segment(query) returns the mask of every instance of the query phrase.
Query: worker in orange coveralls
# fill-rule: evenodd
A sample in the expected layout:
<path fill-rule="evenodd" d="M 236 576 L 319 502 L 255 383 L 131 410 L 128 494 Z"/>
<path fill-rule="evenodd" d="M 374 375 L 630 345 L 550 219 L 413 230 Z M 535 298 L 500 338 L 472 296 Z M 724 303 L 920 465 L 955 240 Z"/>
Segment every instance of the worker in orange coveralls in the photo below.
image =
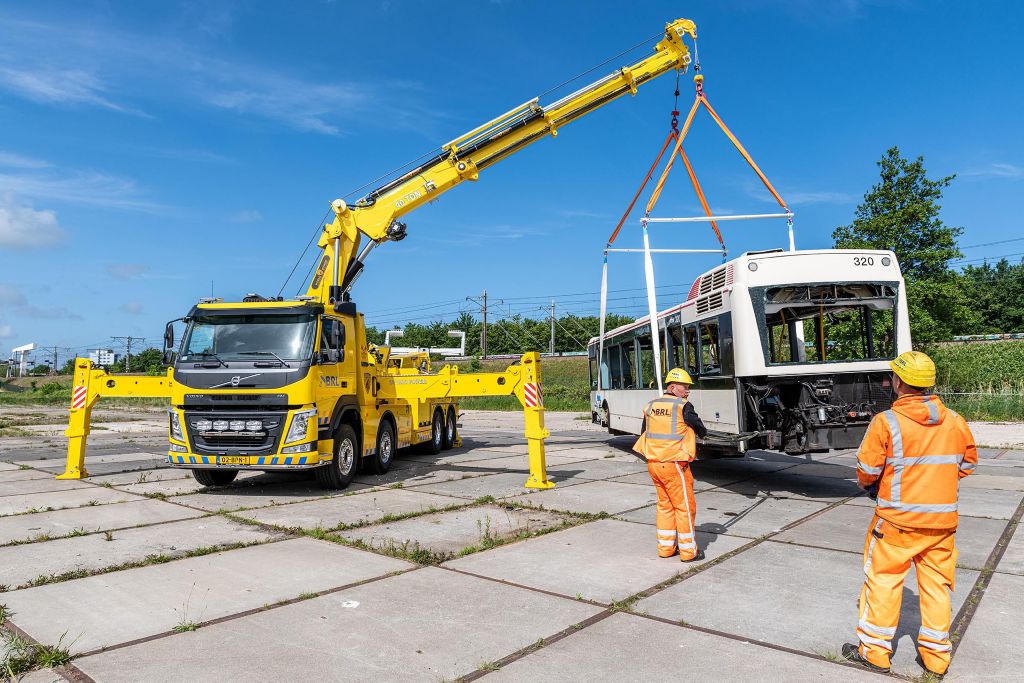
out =
<path fill-rule="evenodd" d="M 692 379 L 684 369 L 676 368 L 669 371 L 665 379 L 665 394 L 650 401 L 644 408 L 645 428 L 633 448 L 646 458 L 650 475 L 656 488 L 658 497 L 656 523 L 659 557 L 672 557 L 677 551 L 683 563 L 705 559 L 705 555 L 698 547 L 695 535 L 696 506 L 693 489 L 693 477 L 688 464 L 695 459 L 696 437 L 704 437 L 707 431 L 692 405 L 687 399 Z"/>
<path fill-rule="evenodd" d="M 938 397 L 925 392 L 936 383 L 935 363 L 924 353 L 912 351 L 901 354 L 890 364 L 894 374 L 892 379 L 897 398 L 890 409 L 873 417 L 857 456 L 858 481 L 876 500 L 876 508 L 865 543 L 863 569 L 866 577 L 860 594 L 857 633 L 859 645 L 848 643 L 842 647 L 843 656 L 874 671 L 889 672 L 892 641 L 898 624 L 904 579 L 913 561 L 919 587 L 921 623 L 918 633 L 918 663 L 927 671 L 941 678 L 951 663 L 951 599 L 957 555 L 954 538 L 958 522 L 958 480 L 972 473 L 977 463 L 977 452 L 973 436 L 962 416 L 946 408 Z"/>

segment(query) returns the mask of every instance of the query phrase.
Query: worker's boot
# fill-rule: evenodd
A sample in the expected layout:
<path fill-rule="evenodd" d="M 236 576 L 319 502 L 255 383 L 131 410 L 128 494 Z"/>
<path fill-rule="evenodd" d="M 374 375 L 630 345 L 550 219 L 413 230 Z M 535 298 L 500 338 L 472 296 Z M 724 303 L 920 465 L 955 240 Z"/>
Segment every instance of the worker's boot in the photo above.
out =
<path fill-rule="evenodd" d="M 698 550 L 698 553 L 693 558 L 687 559 L 681 559 L 682 562 L 687 563 L 695 562 L 704 560 L 706 556 L 703 550 Z"/>
<path fill-rule="evenodd" d="M 860 655 L 859 650 L 857 645 L 850 643 L 845 643 L 841 650 L 843 658 L 854 663 L 859 664 L 872 671 L 882 673 L 890 673 L 890 668 L 881 667 L 872 663 Z"/>
<path fill-rule="evenodd" d="M 941 680 L 945 677 L 945 673 L 940 673 L 936 672 L 928 668 L 925 664 L 919 653 L 916 658 L 916 663 L 928 674 L 935 680 Z"/>

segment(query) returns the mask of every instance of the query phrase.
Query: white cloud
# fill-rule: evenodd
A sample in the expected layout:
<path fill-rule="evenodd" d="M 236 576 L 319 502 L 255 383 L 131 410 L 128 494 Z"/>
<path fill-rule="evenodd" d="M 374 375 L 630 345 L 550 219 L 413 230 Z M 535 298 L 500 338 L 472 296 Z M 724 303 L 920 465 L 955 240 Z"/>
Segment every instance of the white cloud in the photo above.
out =
<path fill-rule="evenodd" d="M 0 167 L 16 168 L 35 169 L 47 168 L 51 166 L 49 162 L 8 152 L 0 151 Z"/>
<path fill-rule="evenodd" d="M 253 210 L 241 210 L 232 215 L 231 220 L 236 223 L 252 223 L 262 221 L 263 217 L 259 211 Z"/>
<path fill-rule="evenodd" d="M 140 315 L 143 311 L 143 307 L 141 303 L 135 302 L 126 302 L 119 307 L 120 311 L 133 315 Z"/>
<path fill-rule="evenodd" d="M 23 305 L 27 301 L 23 292 L 12 284 L 0 283 L 0 303 L 9 306 L 18 306 Z"/>
<path fill-rule="evenodd" d="M 33 305 L 23 305 L 16 308 L 16 313 L 21 316 L 29 318 L 40 319 L 71 320 L 79 320 L 83 319 L 81 315 L 71 311 L 65 307 L 41 307 Z"/>
<path fill-rule="evenodd" d="M 842 192 L 822 191 L 801 191 L 784 192 L 782 196 L 790 205 L 827 204 L 844 204 L 854 202 L 855 196 L 849 193 Z"/>
<path fill-rule="evenodd" d="M 0 339 L 6 339 L 13 338 L 15 335 L 14 329 L 11 325 L 0 322 Z"/>
<path fill-rule="evenodd" d="M 1014 179 L 1024 177 L 1024 167 L 1008 163 L 995 162 L 984 167 L 969 169 L 961 173 L 962 176 L 969 178 L 978 178 L 989 177 Z"/>
<path fill-rule="evenodd" d="M 115 263 L 107 265 L 105 269 L 110 276 L 118 280 L 130 280 L 139 278 L 146 273 L 149 269 L 147 265 L 135 263 Z"/>
<path fill-rule="evenodd" d="M 58 242 L 65 234 L 64 230 L 59 226 L 55 212 L 48 210 L 34 210 L 31 205 L 21 203 L 12 192 L 8 191 L 0 196 L 0 246 L 22 249 L 44 247 Z M 0 175 L 0 191 L 6 189 L 3 182 L 4 176 Z"/>
<path fill-rule="evenodd" d="M 73 171 L 63 174 L 51 170 L 37 173 L 15 174 L 0 173 L 0 192 L 12 192 L 20 195 L 48 201 L 153 213 L 164 212 L 168 208 L 143 199 L 139 189 L 133 180 L 91 171 Z"/>
<path fill-rule="evenodd" d="M 38 68 L 34 69 L 6 67 L 0 66 L 0 86 L 29 100 L 45 104 L 80 104 L 96 106 L 124 113 L 143 114 L 139 110 L 121 105 L 103 95 L 105 88 L 95 75 L 80 69 Z"/>

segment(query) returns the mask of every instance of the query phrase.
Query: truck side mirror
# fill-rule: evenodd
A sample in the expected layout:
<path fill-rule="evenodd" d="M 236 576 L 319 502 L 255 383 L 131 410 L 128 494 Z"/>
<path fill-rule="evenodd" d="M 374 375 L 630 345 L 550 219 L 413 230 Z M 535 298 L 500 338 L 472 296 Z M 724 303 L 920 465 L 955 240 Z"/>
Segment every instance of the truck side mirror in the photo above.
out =
<path fill-rule="evenodd" d="M 335 348 L 338 349 L 337 353 L 338 355 L 337 362 L 344 362 L 345 354 L 346 334 L 344 324 L 339 322 L 334 327 L 332 335 L 332 342 Z"/>
<path fill-rule="evenodd" d="M 166 323 L 165 331 L 163 337 L 163 350 L 161 362 L 164 367 L 174 364 L 175 354 L 173 350 L 174 342 L 174 336 L 173 321 Z"/>

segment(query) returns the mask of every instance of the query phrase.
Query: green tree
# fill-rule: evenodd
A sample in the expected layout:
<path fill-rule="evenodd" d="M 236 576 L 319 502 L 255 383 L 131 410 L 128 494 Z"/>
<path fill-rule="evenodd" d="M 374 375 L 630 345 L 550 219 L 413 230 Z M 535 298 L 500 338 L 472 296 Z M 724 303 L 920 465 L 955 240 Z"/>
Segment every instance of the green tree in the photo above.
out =
<path fill-rule="evenodd" d="M 833 232 L 834 246 L 838 248 L 890 249 L 895 253 L 906 280 L 913 341 L 918 344 L 942 340 L 978 324 L 978 318 L 959 284 L 959 276 L 949 269 L 949 262 L 963 255 L 956 244 L 963 228 L 945 225 L 940 216 L 942 193 L 956 176 L 952 175 L 933 180 L 927 176 L 923 156 L 911 161 L 902 157 L 898 147 L 891 147 L 878 163 L 881 178 L 864 196 L 851 224 L 837 227 Z"/>
<path fill-rule="evenodd" d="M 149 348 L 137 353 L 133 353 L 131 358 L 130 371 L 133 374 L 163 374 L 164 370 L 162 366 L 162 351 L 155 348 Z M 111 373 L 122 373 L 126 372 L 126 358 L 121 358 L 111 366 Z"/>

